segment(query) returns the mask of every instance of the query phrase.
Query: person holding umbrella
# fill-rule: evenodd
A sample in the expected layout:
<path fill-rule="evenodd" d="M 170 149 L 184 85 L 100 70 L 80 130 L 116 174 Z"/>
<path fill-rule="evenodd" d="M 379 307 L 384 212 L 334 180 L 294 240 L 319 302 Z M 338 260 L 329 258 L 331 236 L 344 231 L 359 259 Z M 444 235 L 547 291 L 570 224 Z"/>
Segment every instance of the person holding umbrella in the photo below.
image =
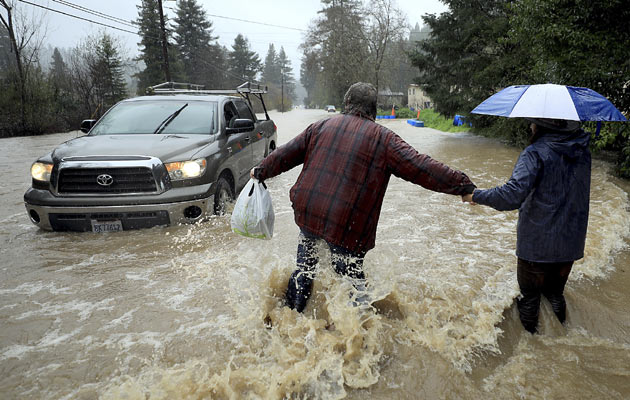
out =
<path fill-rule="evenodd" d="M 579 120 L 626 120 L 619 111 L 604 97 L 589 89 L 547 84 L 512 86 L 494 95 L 475 108 L 472 113 L 513 117 L 525 117 L 530 123 L 531 134 L 530 143 L 519 156 L 510 179 L 503 185 L 486 190 L 475 189 L 472 194 L 463 197 L 464 201 L 485 205 L 500 211 L 519 209 L 517 228 L 517 279 L 521 293 L 517 306 L 522 324 L 527 331 L 536 334 L 538 321 L 541 294 L 548 299 L 557 318 L 563 324 L 566 319 L 566 303 L 563 292 L 574 262 L 583 258 L 588 224 L 591 170 L 591 155 L 589 149 L 590 135 L 580 128 Z"/>

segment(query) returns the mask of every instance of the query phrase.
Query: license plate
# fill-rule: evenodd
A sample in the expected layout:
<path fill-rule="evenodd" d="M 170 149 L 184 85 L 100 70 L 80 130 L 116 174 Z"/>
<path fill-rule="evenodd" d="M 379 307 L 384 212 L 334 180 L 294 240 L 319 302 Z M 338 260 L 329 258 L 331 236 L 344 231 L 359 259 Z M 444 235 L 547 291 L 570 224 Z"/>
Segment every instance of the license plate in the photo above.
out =
<path fill-rule="evenodd" d="M 93 232 L 102 233 L 107 232 L 111 232 L 122 231 L 123 229 L 121 221 L 117 220 L 107 221 L 100 221 L 92 220 L 91 223 Z"/>

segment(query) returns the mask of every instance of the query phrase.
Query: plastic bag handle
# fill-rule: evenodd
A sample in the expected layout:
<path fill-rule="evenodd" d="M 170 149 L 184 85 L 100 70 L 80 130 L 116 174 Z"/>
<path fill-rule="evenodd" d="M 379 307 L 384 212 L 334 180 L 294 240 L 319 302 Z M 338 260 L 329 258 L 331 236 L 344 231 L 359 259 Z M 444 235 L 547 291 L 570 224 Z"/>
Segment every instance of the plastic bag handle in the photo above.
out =
<path fill-rule="evenodd" d="M 248 196 L 251 197 L 253 194 L 254 189 L 254 185 L 253 184 L 249 192 Z M 264 188 L 266 191 L 267 187 L 263 180 L 262 182 L 259 182 Z"/>

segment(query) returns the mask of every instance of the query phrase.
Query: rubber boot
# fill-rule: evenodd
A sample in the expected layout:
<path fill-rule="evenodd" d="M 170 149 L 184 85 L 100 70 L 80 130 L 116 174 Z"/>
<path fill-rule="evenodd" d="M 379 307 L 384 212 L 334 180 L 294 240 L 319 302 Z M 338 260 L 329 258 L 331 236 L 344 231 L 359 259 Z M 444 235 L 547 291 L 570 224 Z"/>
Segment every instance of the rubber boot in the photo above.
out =
<path fill-rule="evenodd" d="M 566 302 L 564 296 L 561 294 L 547 294 L 546 296 L 549 301 L 551 305 L 552 309 L 560 322 L 560 323 L 564 324 L 566 317 Z"/>
<path fill-rule="evenodd" d="M 537 327 L 539 314 L 540 298 L 540 294 L 528 294 L 530 295 L 523 294 L 523 298 L 517 299 L 517 306 L 519 313 L 519 317 L 524 328 L 524 329 L 533 334 L 537 333 Z"/>
<path fill-rule="evenodd" d="M 302 313 L 311 294 L 313 283 L 313 279 L 310 273 L 299 270 L 295 270 L 291 275 L 287 289 L 286 296 L 286 302 L 288 307 Z"/>

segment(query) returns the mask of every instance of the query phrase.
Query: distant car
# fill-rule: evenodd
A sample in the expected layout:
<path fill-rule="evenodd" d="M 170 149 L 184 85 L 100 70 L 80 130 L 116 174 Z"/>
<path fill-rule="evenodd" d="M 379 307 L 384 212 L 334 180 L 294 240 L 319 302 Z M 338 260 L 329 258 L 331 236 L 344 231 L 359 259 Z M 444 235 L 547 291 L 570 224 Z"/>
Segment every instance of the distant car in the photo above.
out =
<path fill-rule="evenodd" d="M 262 100 L 263 90 L 241 85 L 238 90 L 242 97 L 214 93 L 210 91 L 155 90 L 156 95 L 143 96 L 121 101 L 98 120 L 85 120 L 80 129 L 88 135 L 68 141 L 35 162 L 31 168 L 32 186 L 24 195 L 26 208 L 32 222 L 43 230 L 106 232 L 194 222 L 206 219 L 208 215 L 224 213 L 228 202 L 232 201 L 249 179 L 249 170 L 276 148 L 277 134 L 275 124 L 271 119 L 257 119 L 249 100 L 250 93 Z"/>
<path fill-rule="evenodd" d="M 327 112 L 334 112 L 332 113 L 336 112 L 336 109 L 334 105 L 327 105 L 325 108 Z"/>

